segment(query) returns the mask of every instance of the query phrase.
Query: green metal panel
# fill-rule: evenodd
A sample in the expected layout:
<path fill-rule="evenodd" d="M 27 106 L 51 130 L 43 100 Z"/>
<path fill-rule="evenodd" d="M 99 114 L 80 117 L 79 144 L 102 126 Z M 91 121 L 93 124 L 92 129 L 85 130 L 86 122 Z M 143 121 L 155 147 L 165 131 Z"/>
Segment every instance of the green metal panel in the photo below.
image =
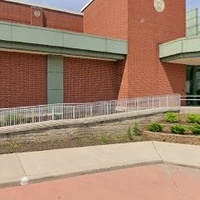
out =
<path fill-rule="evenodd" d="M 193 9 L 195 10 L 192 10 L 188 12 L 187 11 L 186 18 L 186 33 L 187 37 L 196 36 L 198 35 L 198 19 L 199 21 L 198 13 L 198 9 Z"/>
<path fill-rule="evenodd" d="M 195 58 L 200 57 L 200 36 L 195 36 L 197 37 L 183 38 L 179 39 L 174 41 L 162 44 L 159 47 L 159 55 L 162 62 L 169 62 L 173 61 L 174 63 L 180 59 L 184 58 L 184 61 L 187 61 L 187 64 L 192 64 L 192 62 L 194 66 L 194 63 L 192 59 L 194 58 L 195 64 L 196 65 L 197 65 L 199 61 L 197 59 L 195 62 Z"/>
<path fill-rule="evenodd" d="M 50 74 L 48 71 L 48 89 L 51 89 L 49 90 L 54 89 L 52 90 L 59 89 L 63 89 L 63 73 L 51 72 Z"/>
<path fill-rule="evenodd" d="M 27 27 L 12 25 L 12 41 L 35 44 L 46 45 L 59 47 L 62 46 L 62 33 L 50 30 L 41 29 L 33 27 Z"/>
<path fill-rule="evenodd" d="M 186 13 L 186 20 L 188 20 L 194 18 L 198 15 L 198 9 L 197 8 L 192 10 L 191 10 Z"/>
<path fill-rule="evenodd" d="M 187 29 L 189 27 L 193 27 L 197 25 L 198 18 L 194 18 L 187 20 L 186 23 Z"/>
<path fill-rule="evenodd" d="M 49 96 L 48 100 L 48 104 L 63 103 L 63 97 L 64 99 L 63 94 L 63 90 L 48 90 L 48 98 Z"/>
<path fill-rule="evenodd" d="M 63 57 L 61 56 L 48 56 L 48 85 L 48 102 L 49 104 L 58 103 L 63 103 Z"/>
<path fill-rule="evenodd" d="M 128 46 L 122 41 L 114 41 L 116 40 L 108 39 L 110 40 L 106 40 L 106 50 L 109 52 L 123 54 L 125 52 L 127 55 L 128 53 Z"/>
<path fill-rule="evenodd" d="M 63 73 L 63 58 L 60 56 L 48 56 L 48 72 L 51 73 Z"/>
<path fill-rule="evenodd" d="M 99 37 L 100 38 L 88 36 L 75 34 L 64 34 L 63 37 L 64 41 L 63 44 L 69 48 L 81 49 L 85 50 L 96 51 L 100 51 L 105 52 L 105 40 L 107 39 L 103 38 Z"/>
<path fill-rule="evenodd" d="M 200 36 L 196 37 L 186 38 L 183 38 L 166 43 L 162 44 L 159 46 L 160 50 L 160 58 L 168 57 L 174 55 L 182 53 L 200 52 Z"/>
<path fill-rule="evenodd" d="M 159 54 L 160 58 L 165 57 L 172 55 L 177 54 L 181 52 L 182 52 L 182 41 L 180 40 L 176 40 L 171 42 L 170 42 L 160 45 L 160 49 Z"/>
<path fill-rule="evenodd" d="M 38 45 L 34 44 L 31 45 L 22 43 L 16 43 L 12 42 L 0 41 L 0 48 L 8 49 L 13 50 L 17 50 L 35 52 L 39 52 L 47 54 L 56 54 L 70 56 L 68 55 L 75 56 L 93 58 L 111 59 L 117 60 L 121 60 L 125 59 L 125 55 L 121 54 L 110 53 L 102 52 L 90 51 L 86 50 L 72 49 L 56 47 L 52 47 L 50 48 L 47 46 Z"/>
<path fill-rule="evenodd" d="M 191 53 L 182 53 L 166 57 L 162 58 L 161 59 L 162 62 L 168 62 L 173 61 L 184 58 L 188 58 L 190 61 L 193 57 L 194 58 L 200 57 L 200 52 L 193 52 Z"/>
<path fill-rule="evenodd" d="M 182 52 L 189 52 L 187 53 L 192 52 L 196 52 L 200 51 L 200 37 L 197 37 L 193 38 L 182 40 L 183 45 L 182 46 L 183 50 L 182 48 Z"/>
<path fill-rule="evenodd" d="M 12 27 L 8 24 L 1 24 L 0 22 L 0 39 L 2 40 L 11 41 L 12 37 L 12 30 L 11 32 Z"/>
<path fill-rule="evenodd" d="M 81 52 L 81 56 L 90 57 L 116 59 L 124 59 L 127 54 L 127 41 L 123 40 L 116 40 L 108 38 L 91 36 L 92 35 L 81 34 L 51 29 L 29 26 L 25 25 L 2 22 L 0 22 L 0 31 L 1 29 L 0 38 L 0 42 L 1 48 L 7 48 L 17 50 L 36 51 L 48 53 L 59 54 L 67 54 L 68 51 L 70 55 L 77 55 L 77 51 Z"/>

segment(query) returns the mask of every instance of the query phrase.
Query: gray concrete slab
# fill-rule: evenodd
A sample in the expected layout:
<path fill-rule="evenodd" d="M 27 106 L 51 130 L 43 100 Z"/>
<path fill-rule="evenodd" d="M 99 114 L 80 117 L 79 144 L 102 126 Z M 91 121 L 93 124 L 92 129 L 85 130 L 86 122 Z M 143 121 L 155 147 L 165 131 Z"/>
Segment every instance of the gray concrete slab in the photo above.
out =
<path fill-rule="evenodd" d="M 20 182 L 21 178 L 25 176 L 25 174 L 18 157 L 17 154 L 9 154 L 5 155 L 1 155 L 0 158 L 0 185 L 3 184 L 21 183 Z"/>
<path fill-rule="evenodd" d="M 200 168 L 200 146 L 194 145 L 179 144 L 169 143 L 158 142 L 154 142 L 154 144 L 157 150 L 159 155 L 162 157 L 163 161 L 163 162 L 172 164 L 185 166 L 189 167 L 193 167 Z"/>
<path fill-rule="evenodd" d="M 140 142 L 136 143 L 117 144 L 102 146 L 98 146 L 95 148 L 93 148 L 93 156 L 98 158 L 100 161 L 103 167 L 115 167 L 140 164 L 145 164 L 158 162 L 162 162 L 161 158 L 158 155 L 152 142 Z"/>
<path fill-rule="evenodd" d="M 78 148 L 66 149 L 47 151 L 24 153 L 18 155 L 25 172 L 30 180 L 41 179 L 58 176 L 89 172 L 102 170 L 132 165 L 146 164 L 161 163 L 162 161 L 158 155 L 156 151 L 152 142 L 141 142 L 143 143 L 138 143 L 118 144 L 114 145 L 98 146 Z"/>

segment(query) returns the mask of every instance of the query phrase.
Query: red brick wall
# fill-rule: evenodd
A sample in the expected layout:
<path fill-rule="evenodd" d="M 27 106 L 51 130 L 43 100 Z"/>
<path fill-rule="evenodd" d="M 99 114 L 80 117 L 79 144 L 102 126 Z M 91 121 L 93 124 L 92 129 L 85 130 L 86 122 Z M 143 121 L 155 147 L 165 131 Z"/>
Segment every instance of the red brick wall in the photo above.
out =
<path fill-rule="evenodd" d="M 185 66 L 183 65 L 164 64 L 159 61 L 159 44 L 185 36 L 185 0 L 173 1 L 175 0 L 165 0 L 166 6 L 164 12 L 158 13 L 154 8 L 152 0 L 139 0 L 137 1 L 129 1 L 129 19 L 128 23 L 129 27 L 129 31 L 128 35 L 129 41 L 129 54 L 127 58 L 127 62 L 124 73 L 124 77 L 122 81 L 126 83 L 120 89 L 119 98 L 129 98 L 139 96 L 147 96 L 164 94 L 169 93 L 185 93 Z"/>
<path fill-rule="evenodd" d="M 119 76 L 117 73 L 120 67 L 120 63 L 116 62 L 101 61 L 85 59 L 71 58 L 65 58 L 64 63 L 64 101 L 67 103 L 71 102 L 75 103 L 90 102 L 95 101 L 110 100 L 117 99 L 120 83 L 121 81 Z"/>
<path fill-rule="evenodd" d="M 32 23 L 30 22 L 31 16 L 31 7 L 29 6 L 25 6 L 20 4 L 7 2 L 3 1 L 0 1 L 0 20 L 3 21 L 13 22 L 17 23 L 28 24 Z"/>
<path fill-rule="evenodd" d="M 0 3 L 0 19 L 1 21 L 5 21 L 19 23 L 30 25 L 41 26 L 43 25 L 44 27 L 53 28 L 64 30 L 79 32 L 83 32 L 83 16 L 64 12 L 47 9 L 44 8 L 42 14 L 43 12 L 43 23 L 42 23 L 36 19 L 33 15 L 33 11 L 35 7 L 31 8 L 31 6 L 27 5 L 20 4 L 18 3 L 8 2 L 1 0 Z M 41 15 L 39 18 L 42 19 Z"/>
<path fill-rule="evenodd" d="M 47 60 L 46 56 L 40 55 L 28 54 L 5 52 L 0 52 L 0 108 L 7 107 L 28 106 L 46 104 L 47 102 Z"/>
<path fill-rule="evenodd" d="M 84 11 L 84 33 L 86 33 L 114 38 L 123 39 L 127 39 L 128 35 L 127 33 L 128 25 L 128 0 L 94 0 Z"/>
<path fill-rule="evenodd" d="M 83 32 L 83 16 L 73 14 L 69 14 L 62 12 L 55 11 L 47 9 L 44 9 L 45 22 L 44 26 L 51 28 L 62 29 L 62 30 L 78 32 Z"/>

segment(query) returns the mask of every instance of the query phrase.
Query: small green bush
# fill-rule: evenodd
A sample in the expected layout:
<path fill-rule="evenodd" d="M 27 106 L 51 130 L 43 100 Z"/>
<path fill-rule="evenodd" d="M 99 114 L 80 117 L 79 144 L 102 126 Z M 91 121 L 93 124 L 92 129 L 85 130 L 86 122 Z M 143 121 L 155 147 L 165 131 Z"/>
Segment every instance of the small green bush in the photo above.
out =
<path fill-rule="evenodd" d="M 20 148 L 21 146 L 22 145 L 16 142 L 12 142 L 11 144 L 10 142 L 10 147 L 12 150 L 16 150 Z"/>
<path fill-rule="evenodd" d="M 198 114 L 189 114 L 187 117 L 187 121 L 191 123 L 200 123 L 200 115 Z"/>
<path fill-rule="evenodd" d="M 126 134 L 127 134 L 128 139 L 131 141 L 133 140 L 131 129 L 131 127 L 129 127 Z"/>
<path fill-rule="evenodd" d="M 179 122 L 179 114 L 177 113 L 169 112 L 165 114 L 165 119 L 167 122 L 174 123 Z"/>
<path fill-rule="evenodd" d="M 100 140 L 102 144 L 106 144 L 107 142 L 107 137 L 105 133 L 102 133 L 100 139 Z"/>
<path fill-rule="evenodd" d="M 148 130 L 154 132 L 162 132 L 163 128 L 164 127 L 160 124 L 158 123 L 153 123 L 148 126 Z"/>
<path fill-rule="evenodd" d="M 8 126 L 11 125 L 17 125 L 18 124 L 23 123 L 27 120 L 21 115 L 7 115 L 4 119 L 4 125 Z"/>
<path fill-rule="evenodd" d="M 185 126 L 178 124 L 171 126 L 171 132 L 177 134 L 182 134 L 183 135 L 187 129 Z"/>
<path fill-rule="evenodd" d="M 133 129 L 133 134 L 136 136 L 140 135 L 140 128 L 138 123 L 135 123 Z"/>
<path fill-rule="evenodd" d="M 192 132 L 192 133 L 196 135 L 200 135 L 200 125 L 198 124 L 193 125 L 195 126 L 190 127 L 190 129 Z"/>

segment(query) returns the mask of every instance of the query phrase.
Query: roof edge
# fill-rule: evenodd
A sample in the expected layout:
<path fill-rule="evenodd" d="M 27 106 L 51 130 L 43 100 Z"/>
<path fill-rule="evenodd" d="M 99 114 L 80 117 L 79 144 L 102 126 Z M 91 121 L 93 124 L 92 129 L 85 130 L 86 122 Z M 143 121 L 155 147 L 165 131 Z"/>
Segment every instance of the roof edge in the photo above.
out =
<path fill-rule="evenodd" d="M 31 3 L 21 2 L 17 0 L 3 0 L 3 1 L 12 3 L 24 5 L 29 6 L 42 8 L 46 9 L 60 12 L 64 12 L 70 14 L 83 16 L 83 13 L 79 12 L 75 12 L 68 10 L 56 8 L 46 6 L 38 4 Z"/>
<path fill-rule="evenodd" d="M 82 12 L 88 7 L 89 7 L 89 5 L 95 0 L 91 0 L 81 9 L 81 13 Z"/>

